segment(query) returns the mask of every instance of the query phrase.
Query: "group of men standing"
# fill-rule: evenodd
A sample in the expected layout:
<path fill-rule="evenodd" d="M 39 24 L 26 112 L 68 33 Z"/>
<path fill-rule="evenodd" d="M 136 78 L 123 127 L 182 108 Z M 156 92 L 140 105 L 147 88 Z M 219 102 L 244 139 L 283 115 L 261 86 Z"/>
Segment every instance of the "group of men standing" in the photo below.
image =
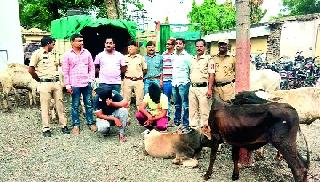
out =
<path fill-rule="evenodd" d="M 64 54 L 62 64 L 64 83 L 68 93 L 72 95 L 71 113 L 72 123 L 72 133 L 77 136 L 80 132 L 80 122 L 79 115 L 80 95 L 82 95 L 86 111 L 86 123 L 91 131 L 96 132 L 108 133 L 111 124 L 120 127 L 119 140 L 125 142 L 125 128 L 128 122 L 128 110 L 133 90 L 135 94 L 137 110 L 136 117 L 139 123 L 149 129 L 155 128 L 162 131 L 167 129 L 172 113 L 174 113 L 173 121 L 176 126 L 180 126 L 181 133 L 185 134 L 191 131 L 190 127 L 197 128 L 207 124 L 210 104 L 210 99 L 213 94 L 226 101 L 234 98 L 235 61 L 234 57 L 227 55 L 228 49 L 228 41 L 219 41 L 219 54 L 215 56 L 206 55 L 206 43 L 202 38 L 195 42 L 197 55 L 192 56 L 186 52 L 185 47 L 186 43 L 184 39 L 168 39 L 167 44 L 167 50 L 161 55 L 157 54 L 155 50 L 156 44 L 150 40 L 146 45 L 147 55 L 142 56 L 137 53 L 137 45 L 132 41 L 128 46 L 128 54 L 124 56 L 115 50 L 115 45 L 112 38 L 107 38 L 105 42 L 105 50 L 100 53 L 93 59 L 89 51 L 83 47 L 83 37 L 79 34 L 75 34 L 70 37 L 72 49 Z M 60 84 L 61 80 L 57 77 L 56 66 L 51 54 L 55 41 L 50 37 L 44 37 L 41 41 L 42 48 L 33 53 L 29 67 L 29 71 L 33 78 L 40 82 L 40 92 L 41 112 L 43 124 L 43 135 L 47 137 L 51 136 L 48 114 L 49 104 L 52 95 L 55 101 L 63 133 L 70 133 L 67 124 L 64 114 L 62 88 Z M 95 89 L 96 95 L 92 100 L 92 85 L 95 79 L 95 74 L 99 79 L 99 87 Z M 171 95 L 173 97 L 175 112 L 170 111 Z M 95 122 L 93 118 L 93 111 L 97 117 Z M 120 74 L 125 75 L 122 82 Z"/>

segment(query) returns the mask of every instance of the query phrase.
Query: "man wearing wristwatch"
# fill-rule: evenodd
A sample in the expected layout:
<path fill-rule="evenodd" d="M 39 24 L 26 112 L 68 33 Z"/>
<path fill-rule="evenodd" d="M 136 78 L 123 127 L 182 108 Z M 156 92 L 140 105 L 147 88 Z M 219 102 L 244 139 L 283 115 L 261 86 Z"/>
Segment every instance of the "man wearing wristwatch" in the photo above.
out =
<path fill-rule="evenodd" d="M 40 102 L 42 123 L 43 129 L 42 129 L 44 137 L 51 137 L 51 133 L 49 125 L 49 105 L 50 101 L 53 97 L 55 101 L 55 105 L 58 116 L 59 121 L 62 127 L 61 131 L 65 134 L 70 134 L 69 130 L 67 127 L 67 121 L 64 114 L 63 93 L 62 91 L 61 80 L 59 80 L 58 72 L 56 67 L 56 63 L 53 56 L 51 52 L 54 47 L 55 43 L 54 39 L 48 36 L 44 36 L 41 40 L 41 48 L 37 50 L 32 54 L 30 63 L 29 68 L 29 72 L 35 80 L 39 82 L 38 90 L 40 93 Z"/>
<path fill-rule="evenodd" d="M 95 75 L 95 71 L 93 59 L 90 52 L 86 49 L 83 48 L 83 36 L 79 34 L 75 34 L 70 37 L 72 49 L 66 52 L 63 59 L 62 68 L 64 75 L 64 82 L 68 93 L 72 95 L 72 105 L 71 109 L 72 121 L 72 127 L 73 125 L 72 134 L 75 135 L 80 135 L 80 122 L 79 113 L 80 97 L 82 94 L 85 107 L 85 111 L 86 123 L 92 132 L 95 132 L 97 129 L 93 119 L 92 89 L 92 85 L 90 84 L 94 81 Z"/>

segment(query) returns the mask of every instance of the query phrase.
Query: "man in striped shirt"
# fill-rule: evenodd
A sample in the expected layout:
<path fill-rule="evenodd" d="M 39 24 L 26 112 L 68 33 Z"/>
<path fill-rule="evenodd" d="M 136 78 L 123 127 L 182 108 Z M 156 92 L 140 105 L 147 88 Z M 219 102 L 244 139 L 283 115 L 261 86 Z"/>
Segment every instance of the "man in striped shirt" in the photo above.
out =
<path fill-rule="evenodd" d="M 174 55 L 175 39 L 168 39 L 166 46 L 167 50 L 163 53 L 163 71 L 162 80 L 160 80 L 160 85 L 163 89 L 163 93 L 168 97 L 168 111 L 167 113 L 168 117 L 169 122 L 171 117 L 170 108 L 170 102 L 172 94 L 172 83 L 171 85 L 172 77 L 172 62 Z"/>

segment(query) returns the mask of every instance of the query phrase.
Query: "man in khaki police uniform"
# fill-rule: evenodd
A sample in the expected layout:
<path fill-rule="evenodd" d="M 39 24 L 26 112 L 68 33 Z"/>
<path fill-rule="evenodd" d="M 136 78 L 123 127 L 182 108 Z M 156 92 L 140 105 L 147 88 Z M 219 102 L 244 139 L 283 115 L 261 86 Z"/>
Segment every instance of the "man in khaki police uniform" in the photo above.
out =
<path fill-rule="evenodd" d="M 43 129 L 43 137 L 51 137 L 51 133 L 49 125 L 49 114 L 48 116 L 49 108 L 49 104 L 52 97 L 53 96 L 59 120 L 62 126 L 62 131 L 65 135 L 71 133 L 67 127 L 67 121 L 64 115 L 63 95 L 61 83 L 58 74 L 55 62 L 54 57 L 51 52 L 54 47 L 55 43 L 54 39 L 48 36 L 44 36 L 41 40 L 41 46 L 43 47 L 35 51 L 32 55 L 29 67 L 29 72 L 36 81 L 40 82 L 38 89 L 40 93 L 40 97 L 41 113 Z"/>
<path fill-rule="evenodd" d="M 147 69 L 147 65 L 143 56 L 137 54 L 137 49 L 136 44 L 135 42 L 131 42 L 128 47 L 128 55 L 125 56 L 125 65 L 127 65 L 127 68 L 123 82 L 123 95 L 126 100 L 130 103 L 132 94 L 132 89 L 134 90 L 136 98 L 136 105 L 138 109 L 139 104 L 143 101 L 144 93 L 144 88 L 143 77 L 145 73 L 146 75 Z"/>
<path fill-rule="evenodd" d="M 212 96 L 212 88 L 214 81 L 215 65 L 210 55 L 205 55 L 206 44 L 205 40 L 201 39 L 197 39 L 195 43 L 196 49 L 198 54 L 192 58 L 191 63 L 190 72 L 191 86 L 189 92 L 189 103 L 190 123 L 190 127 L 195 128 L 201 127 L 208 124 L 209 110 L 209 100 Z M 200 118 L 199 117 L 200 113 Z"/>
<path fill-rule="evenodd" d="M 219 97 L 220 98 L 224 101 L 229 101 L 234 98 L 235 94 L 235 64 L 236 60 L 234 56 L 231 56 L 227 54 L 229 41 L 227 40 L 219 40 L 218 44 L 219 50 L 219 51 L 218 55 L 214 56 L 213 59 L 215 63 L 216 68 L 215 71 L 215 80 L 214 95 Z"/>

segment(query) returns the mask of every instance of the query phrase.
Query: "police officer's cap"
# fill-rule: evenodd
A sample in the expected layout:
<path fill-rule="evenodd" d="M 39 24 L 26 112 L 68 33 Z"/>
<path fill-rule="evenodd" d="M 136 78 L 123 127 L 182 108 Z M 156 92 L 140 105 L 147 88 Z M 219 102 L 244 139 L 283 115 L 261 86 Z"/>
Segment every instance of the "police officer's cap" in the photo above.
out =
<path fill-rule="evenodd" d="M 218 42 L 218 44 L 221 43 L 229 44 L 229 40 L 227 39 L 219 39 Z"/>

